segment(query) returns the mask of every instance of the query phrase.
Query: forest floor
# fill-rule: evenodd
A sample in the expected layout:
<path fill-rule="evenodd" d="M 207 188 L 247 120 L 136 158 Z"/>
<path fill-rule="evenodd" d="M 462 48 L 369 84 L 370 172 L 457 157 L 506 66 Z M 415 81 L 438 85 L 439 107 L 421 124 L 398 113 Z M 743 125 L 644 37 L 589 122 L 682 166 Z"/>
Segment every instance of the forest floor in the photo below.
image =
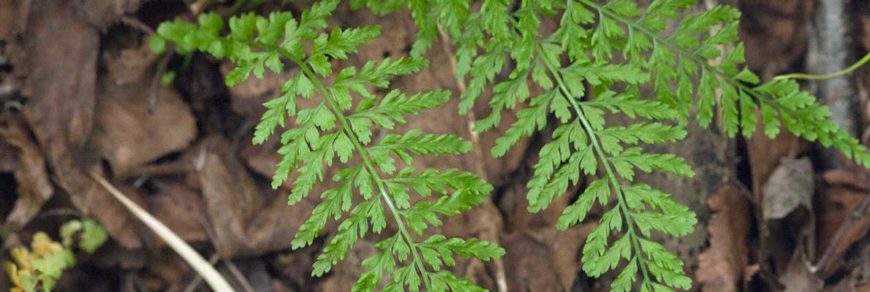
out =
<path fill-rule="evenodd" d="M 28 244 L 35 233 L 42 230 L 57 239 L 59 226 L 73 219 L 93 218 L 107 230 L 110 239 L 93 254 L 77 252 L 77 264 L 63 274 L 57 288 L 61 291 L 196 291 L 206 287 L 184 261 L 91 178 L 92 171 L 105 178 L 207 257 L 241 291 L 349 291 L 360 271 L 360 261 L 373 251 L 375 239 L 363 239 L 345 260 L 323 278 L 310 278 L 312 264 L 326 239 L 306 248 L 291 251 L 290 241 L 317 201 L 314 195 L 294 206 L 287 206 L 288 187 L 272 190 L 269 182 L 278 161 L 276 138 L 256 147 L 250 143 L 253 129 L 263 111 L 262 103 L 278 94 L 281 83 L 293 72 L 274 74 L 227 89 L 222 79 L 230 65 L 206 56 L 155 55 L 148 50 L 147 39 L 160 22 L 178 17 L 193 19 L 194 11 L 214 10 L 226 13 L 232 4 L 200 1 L 86 0 L 80 1 L 0 0 L 0 213 L 4 260 L 13 246 Z M 731 142 L 704 144 L 721 136 L 714 130 L 700 130 L 714 138 L 689 141 L 689 153 L 720 153 L 717 159 L 690 159 L 696 168 L 710 166 L 702 185 L 684 185 L 701 221 L 694 236 L 667 244 L 689 263 L 687 268 L 699 289 L 710 291 L 870 291 L 870 171 L 853 167 L 825 168 L 822 147 L 784 134 L 771 141 L 761 134 Z M 495 262 L 462 261 L 453 270 L 492 291 L 504 286 L 510 291 L 606 291 L 612 276 L 590 280 L 578 267 L 583 242 L 597 220 L 589 220 L 562 233 L 553 226 L 571 196 L 564 196 L 541 214 L 527 213 L 525 186 L 545 135 L 525 140 L 500 160 L 475 152 L 462 156 L 421 160 L 425 166 L 461 169 L 478 173 L 497 189 L 480 208 L 446 222 L 440 232 L 495 240 L 508 251 L 506 256 Z M 736 2 L 743 13 L 741 30 L 749 67 L 765 79 L 784 73 L 806 71 L 809 37 L 807 30 L 815 8 L 809 0 L 744 0 Z M 363 47 L 348 62 L 359 65 L 367 60 L 406 55 L 414 39 L 415 25 L 407 12 L 375 17 L 366 11 L 354 11 L 343 5 L 330 22 L 340 25 L 381 24 L 385 30 L 379 39 Z M 444 45 L 436 43 L 427 55 L 432 65 L 419 74 L 397 80 L 394 86 L 412 91 L 440 88 L 458 90 Z M 469 117 L 457 114 L 455 99 L 449 106 L 423 113 L 402 127 L 469 137 Z M 860 57 L 870 51 L 870 5 L 865 1 L 846 1 L 854 13 L 848 53 Z M 870 146 L 870 66 L 851 75 L 860 105 L 854 110 L 861 141 Z M 301 11 L 311 1 L 267 1 L 253 10 L 259 13 L 280 10 Z M 484 132 L 477 140 L 476 151 L 488 153 L 498 135 Z M 171 84 L 160 83 L 166 71 L 176 72 Z M 0 277 L 0 290 L 7 290 L 12 283 L 7 276 Z M 650 183 L 666 184 L 670 178 L 649 176 Z"/>

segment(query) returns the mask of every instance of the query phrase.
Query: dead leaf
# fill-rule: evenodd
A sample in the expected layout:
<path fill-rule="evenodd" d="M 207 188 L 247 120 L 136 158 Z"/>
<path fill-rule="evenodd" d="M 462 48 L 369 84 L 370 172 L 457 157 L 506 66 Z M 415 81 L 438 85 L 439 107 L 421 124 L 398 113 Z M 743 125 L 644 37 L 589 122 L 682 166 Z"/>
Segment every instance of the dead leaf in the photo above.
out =
<path fill-rule="evenodd" d="M 12 42 L 20 55 L 12 61 L 17 75 L 27 76 L 22 94 L 31 98 L 23 109 L 24 118 L 31 129 L 52 173 L 52 180 L 64 193 L 69 195 L 74 205 L 90 217 L 96 218 L 121 245 L 131 248 L 140 246 L 140 241 L 133 226 L 134 222 L 125 209 L 91 180 L 87 173 L 98 168 L 97 157 L 88 152 L 87 145 L 92 129 L 96 90 L 96 68 L 99 49 L 99 35 L 95 28 L 80 18 L 73 1 L 32 0 L 25 33 L 20 43 Z"/>
<path fill-rule="evenodd" d="M 279 96 L 280 92 L 281 86 L 285 81 L 298 74 L 298 68 L 293 69 L 277 74 L 271 71 L 267 71 L 262 78 L 249 78 L 229 88 L 231 96 L 231 106 L 234 112 L 246 117 L 251 118 L 258 119 L 265 110 L 264 103 Z M 308 107 L 316 105 L 320 100 L 319 98 L 305 99 L 300 98 L 296 101 L 300 103 L 300 107 Z M 228 74 L 234 66 L 229 62 L 223 62 L 220 67 L 221 71 L 224 75 Z"/>
<path fill-rule="evenodd" d="M 253 172 L 270 179 L 274 174 L 281 157 L 277 152 L 278 147 L 280 147 L 280 139 L 269 139 L 264 144 L 258 145 L 254 145 L 250 143 L 246 143 L 241 146 L 240 155 L 245 161 L 246 166 L 250 168 Z M 289 190 L 293 180 L 289 179 L 283 184 Z"/>
<path fill-rule="evenodd" d="M 171 181 L 165 182 L 158 180 L 155 183 L 159 189 L 157 194 L 147 197 L 148 207 L 151 214 L 163 223 L 184 240 L 188 242 L 207 242 L 209 239 L 204 224 L 207 224 L 207 217 L 206 217 L 201 196 L 196 192 L 183 185 L 183 184 Z M 164 245 L 163 241 L 155 238 L 157 241 L 151 244 Z"/>
<path fill-rule="evenodd" d="M 740 283 L 748 263 L 748 239 L 752 223 L 751 207 L 747 199 L 749 195 L 740 188 L 729 183 L 722 186 L 708 200 L 709 208 L 713 213 L 707 227 L 710 237 L 710 246 L 698 256 L 699 266 L 694 277 L 702 287 L 701 291 L 740 291 L 742 286 Z"/>
<path fill-rule="evenodd" d="M 135 12 L 143 1 L 139 0 L 86 0 L 82 1 L 79 1 L 79 9 L 86 19 L 92 24 L 97 26 L 102 30 L 106 29 L 117 21 L 122 16 L 128 13 Z"/>
<path fill-rule="evenodd" d="M 796 253 L 784 274 L 781 275 L 778 280 L 785 286 L 784 292 L 812 292 L 821 291 L 824 286 L 824 281 L 818 278 L 815 274 L 810 271 L 810 267 L 811 263 L 807 261 L 803 252 L 799 252 L 803 248 L 798 248 Z"/>
<path fill-rule="evenodd" d="M 218 137 L 210 137 L 204 141 L 205 145 L 204 161 L 197 175 L 202 191 L 205 206 L 209 221 L 215 233 L 214 243 L 222 257 L 229 258 L 246 255 L 258 255 L 268 252 L 288 248 L 293 236 L 314 206 L 313 201 L 305 200 L 292 207 L 286 205 L 286 194 L 275 195 L 267 186 L 260 188 L 244 168 L 228 168 L 228 142 Z M 327 173 L 326 177 L 332 176 Z"/>
<path fill-rule="evenodd" d="M 813 178 L 813 170 L 811 161 L 807 158 L 795 159 L 784 159 L 780 165 L 772 174 L 764 188 L 763 211 L 763 218 L 766 220 L 784 218 L 797 208 L 802 207 L 812 210 L 812 200 L 815 186 Z"/>
<path fill-rule="evenodd" d="M 20 17 L 16 17 L 16 8 L 21 1 L 5 0 L 0 0 L 0 39 L 8 39 L 12 33 L 16 19 L 20 19 Z M 0 55 L 2 55 L 2 51 L 0 51 Z"/>
<path fill-rule="evenodd" d="M 769 268 L 774 273 L 780 274 L 788 269 L 794 260 L 796 253 L 807 253 L 808 257 L 813 257 L 815 238 L 815 228 L 814 209 L 812 203 L 815 186 L 812 165 L 808 157 L 797 159 L 784 159 L 771 176 L 764 187 L 762 207 L 762 214 L 760 262 L 769 262 L 763 268 Z M 806 246 L 806 250 L 797 249 Z"/>
<path fill-rule="evenodd" d="M 861 207 L 868 195 L 865 191 L 856 190 L 855 186 L 845 185 L 832 185 L 825 188 L 818 209 L 818 226 L 819 242 L 817 252 L 817 261 L 827 254 L 826 263 L 816 263 L 822 265 L 819 269 L 822 275 L 826 277 L 834 273 L 838 269 L 843 267 L 844 261 L 844 256 L 849 248 L 864 238 L 870 229 L 870 215 L 854 213 Z M 826 173 L 826 179 L 835 175 Z M 860 177 L 856 173 L 853 177 Z M 844 179 L 849 181 L 854 179 Z"/>
<path fill-rule="evenodd" d="M 553 258 L 552 249 L 546 245 L 523 233 L 515 233 L 507 236 L 502 241 L 502 245 L 508 252 L 504 260 L 508 276 L 508 285 L 512 291 L 562 291 L 563 289 L 559 276 L 552 263 Z"/>
<path fill-rule="evenodd" d="M 865 244 L 861 250 L 857 252 L 857 256 L 852 259 L 850 265 L 851 271 L 845 271 L 849 273 L 834 283 L 826 283 L 825 291 L 835 292 L 848 291 L 866 292 L 870 290 L 870 277 L 870 250 L 870 244 Z M 865 241 L 865 243 L 870 243 L 870 241 Z"/>
<path fill-rule="evenodd" d="M 194 274 L 191 270 L 190 266 L 182 259 L 171 252 L 167 252 L 163 250 L 153 250 L 147 254 L 147 263 L 143 270 L 138 273 L 148 290 L 149 291 L 183 291 L 189 282 L 190 277 Z"/>
<path fill-rule="evenodd" d="M 30 140 L 30 136 L 21 121 L 12 121 L 7 128 L 0 130 L 0 137 L 17 149 L 19 163 L 15 173 L 18 189 L 18 198 L 12 211 L 4 221 L 14 230 L 18 230 L 28 223 L 37 213 L 46 201 L 52 197 L 54 191 L 47 172 L 45 162 L 39 149 L 35 142 Z"/>
<path fill-rule="evenodd" d="M 862 172 L 860 169 L 856 171 L 846 170 L 830 170 L 823 173 L 823 178 L 826 183 L 833 185 L 842 185 L 842 186 L 855 188 L 863 190 L 870 190 L 870 182 L 867 174 Z"/>
<path fill-rule="evenodd" d="M 143 46 L 139 48 L 123 48 L 118 52 L 107 52 L 102 55 L 108 72 L 102 76 L 104 85 L 108 87 L 115 86 L 134 85 L 138 84 L 141 86 L 150 86 L 154 73 L 158 56 L 151 52 L 148 48 Z M 148 41 L 146 39 L 141 39 L 142 44 Z"/>
<path fill-rule="evenodd" d="M 0 39 L 10 39 L 15 35 L 22 33 L 25 30 L 31 1 L 7 0 L 0 0 Z"/>
<path fill-rule="evenodd" d="M 747 149 L 752 177 L 752 191 L 755 196 L 755 200 L 759 202 L 763 200 L 762 195 L 763 187 L 767 182 L 770 176 L 780 163 L 783 158 L 792 159 L 805 152 L 809 149 L 809 144 L 789 133 L 783 130 L 776 138 L 772 139 L 763 134 L 763 130 L 760 124 L 756 127 L 756 131 L 747 143 Z M 756 116 L 760 118 L 760 114 L 756 112 Z"/>
<path fill-rule="evenodd" d="M 188 106 L 173 89 L 161 86 L 157 89 L 158 100 L 153 113 L 148 113 L 148 106 L 154 67 L 136 61 L 151 55 L 146 48 L 133 49 L 123 50 L 119 57 L 109 61 L 111 81 L 105 78 L 101 84 L 97 102 L 96 128 L 93 138 L 93 142 L 100 154 L 108 160 L 114 173 L 123 176 L 133 169 L 173 152 L 179 151 L 189 146 L 195 137 L 197 131 L 194 118 Z M 150 73 L 141 73 L 149 69 Z"/>
<path fill-rule="evenodd" d="M 503 189 L 501 199 L 498 205 L 505 216 L 507 230 L 502 231 L 500 241 L 508 253 L 504 258 L 508 283 L 508 291 L 527 291 L 522 287 L 528 287 L 526 280 L 516 280 L 538 274 L 525 274 L 540 268 L 536 266 L 529 269 L 510 266 L 526 263 L 530 265 L 530 261 L 545 263 L 548 265 L 546 272 L 552 272 L 558 281 L 553 287 L 560 287 L 555 291 L 570 291 L 577 273 L 580 272 L 580 252 L 585 239 L 597 224 L 596 215 L 597 210 L 592 211 L 587 220 L 564 231 L 559 231 L 554 227 L 564 208 L 572 202 L 572 196 L 567 194 L 556 198 L 551 206 L 542 212 L 536 213 L 528 213 L 528 202 L 525 197 L 527 190 L 524 181 L 514 181 L 510 186 Z M 521 259 L 527 257 L 539 257 L 547 254 L 547 258 L 526 261 Z M 539 245 L 541 250 L 532 252 L 528 245 Z M 579 186 L 569 189 L 569 194 L 578 192 Z M 481 221 L 478 219 L 468 219 L 472 222 Z M 509 243 L 508 240 L 517 242 Z"/>
<path fill-rule="evenodd" d="M 19 162 L 19 154 L 17 148 L 7 143 L 4 139 L 0 139 L 0 172 L 14 172 L 18 168 Z"/>
<path fill-rule="evenodd" d="M 81 151 L 91 132 L 95 94 L 97 54 L 99 50 L 99 36 L 97 31 L 80 19 L 71 2 L 63 2 L 59 5 L 56 1 L 44 0 L 33 0 L 28 24 L 21 50 L 26 52 L 26 59 L 15 63 L 15 70 L 29 70 L 16 73 L 28 75 L 22 93 L 31 98 L 24 108 L 25 115 L 41 145 L 48 148 L 47 157 L 50 161 L 57 160 L 69 147 L 71 151 Z"/>
<path fill-rule="evenodd" d="M 247 174 L 240 170 L 232 171 L 228 169 L 221 153 L 216 147 L 226 147 L 225 142 L 215 137 L 206 141 L 208 148 L 202 170 L 199 174 L 203 195 L 207 208 L 207 212 L 215 229 L 216 244 L 222 256 L 227 257 L 234 255 L 237 250 L 244 249 L 248 246 L 246 236 L 247 224 L 262 208 L 264 201 L 260 196 L 257 187 Z"/>

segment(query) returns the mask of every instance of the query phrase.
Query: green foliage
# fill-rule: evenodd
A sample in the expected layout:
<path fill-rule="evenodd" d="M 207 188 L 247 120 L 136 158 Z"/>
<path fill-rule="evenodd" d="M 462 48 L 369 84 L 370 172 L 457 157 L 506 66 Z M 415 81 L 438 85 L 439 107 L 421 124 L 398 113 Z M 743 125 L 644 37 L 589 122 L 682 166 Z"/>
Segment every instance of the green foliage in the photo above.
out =
<path fill-rule="evenodd" d="M 290 205 L 305 199 L 316 185 L 326 180 L 324 167 L 339 163 L 342 167 L 331 179 L 335 187 L 320 193 L 320 202 L 301 226 L 292 242 L 293 248 L 301 248 L 312 244 L 330 220 L 339 221 L 337 233 L 333 234 L 314 264 L 312 274 L 317 277 L 328 273 L 361 238 L 386 231 L 388 216 L 398 230 L 377 244 L 379 252 L 363 262 L 364 271 L 353 291 L 394 290 L 458 291 L 481 290 L 468 280 L 456 277 L 443 269 L 454 264 L 456 256 L 486 260 L 501 257 L 505 251 L 495 244 L 475 239 L 447 238 L 440 234 L 426 235 L 429 227 L 442 225 L 441 217 L 460 214 L 481 203 L 494 188 L 473 174 L 456 170 L 414 169 L 414 156 L 462 154 L 471 150 L 471 144 L 457 136 L 428 134 L 419 130 L 381 135 L 375 131 L 392 130 L 420 111 L 438 107 L 447 101 L 450 95 L 448 91 L 431 91 L 409 94 L 394 89 L 381 98 L 371 90 L 390 88 L 390 79 L 419 71 L 428 65 L 427 60 L 415 57 L 370 61 L 359 68 L 349 66 L 334 70 L 332 61 L 345 60 L 363 44 L 378 37 L 381 27 L 334 28 L 328 32 L 326 19 L 340 2 L 336 0 L 319 1 L 297 18 L 287 12 L 276 12 L 266 16 L 247 14 L 230 17 L 227 30 L 223 18 L 213 13 L 200 15 L 196 24 L 177 20 L 161 24 L 149 44 L 157 52 L 164 50 L 167 42 L 174 44 L 179 53 L 206 52 L 216 57 L 230 60 L 236 66 L 226 77 L 227 86 L 232 86 L 254 75 L 261 79 L 267 69 L 277 73 L 283 72 L 288 64 L 299 68 L 300 72 L 285 81 L 281 88 L 281 95 L 265 103 L 266 110 L 255 130 L 253 142 L 259 144 L 280 132 L 280 161 L 273 179 L 273 187 L 280 187 L 291 175 L 295 176 L 289 198 Z M 402 1 L 386 1 L 370 7 L 383 13 L 403 7 Z M 315 106 L 301 109 L 296 98 L 317 98 L 321 101 Z M 414 199 L 411 194 L 432 198 Z M 353 0 L 353 5 L 365 4 Z"/>
<path fill-rule="evenodd" d="M 732 137 L 738 133 L 749 137 L 759 124 L 769 138 L 778 135 L 781 127 L 798 136 L 836 148 L 862 166 L 870 166 L 870 155 L 864 146 L 829 120 L 830 109 L 815 102 L 814 96 L 800 90 L 796 82 L 779 80 L 761 84 L 760 78 L 744 67 L 744 48 L 738 37 L 739 10 L 719 5 L 696 14 L 688 10 L 697 0 L 653 0 L 645 9 L 632 0 L 597 1 L 587 0 L 524 0 L 514 7 L 509 1 L 483 0 L 478 11 L 469 11 L 468 5 L 434 5 L 445 1 L 427 1 L 425 19 L 415 18 L 421 31 L 433 26 L 443 28 L 452 38 L 458 64 L 456 73 L 460 81 L 469 83 L 460 100 L 460 112 L 468 112 L 487 87 L 491 85 L 490 115 L 476 122 L 475 130 L 484 131 L 499 125 L 504 112 L 525 103 L 511 127 L 496 142 L 491 154 L 501 156 L 523 138 L 552 127 L 552 140 L 541 148 L 527 196 L 531 212 L 543 210 L 585 175 L 598 176 L 560 218 L 556 227 L 562 230 L 584 220 L 595 203 L 610 207 L 585 243 L 582 260 L 584 271 L 593 278 L 622 267 L 611 287 L 615 291 L 688 289 L 691 285 L 678 258 L 650 239 L 653 231 L 678 237 L 693 232 L 696 221 L 694 213 L 661 191 L 633 182 L 636 171 L 692 176 L 693 172 L 682 158 L 669 154 L 650 153 L 635 145 L 669 143 L 684 140 L 689 117 L 707 128 L 717 116 L 726 133 Z M 541 31 L 542 17 L 558 17 L 560 25 L 552 34 Z M 623 126 L 606 125 L 604 114 L 624 115 L 633 121 Z M 652 87 L 655 99 L 641 97 L 640 86 Z M 531 97 L 532 87 L 542 94 Z M 507 77 L 498 74 L 509 68 Z"/>
<path fill-rule="evenodd" d="M 41 232 L 34 234 L 29 248 L 23 247 L 15 247 L 10 250 L 12 261 L 4 261 L 4 267 L 13 285 L 12 291 L 50 291 L 54 289 L 56 283 L 61 276 L 63 271 L 73 266 L 77 260 L 72 248 L 77 245 L 79 249 L 88 253 L 94 253 L 108 238 L 107 234 L 101 226 L 91 219 L 71 220 L 60 227 L 61 242 L 54 241 L 48 234 Z"/>
<path fill-rule="evenodd" d="M 481 203 L 493 187 L 474 175 L 456 170 L 413 169 L 413 156 L 462 154 L 472 146 L 456 136 L 427 134 L 418 130 L 374 136 L 374 127 L 391 130 L 419 111 L 438 107 L 449 99 L 448 91 L 433 91 L 409 94 L 394 90 L 379 98 L 370 88 L 389 88 L 390 78 L 417 72 L 428 65 L 422 57 L 442 33 L 450 36 L 455 49 L 457 79 L 468 85 L 459 98 L 460 113 L 467 113 L 486 90 L 491 89 L 489 116 L 475 122 L 475 131 L 486 131 L 501 124 L 503 113 L 519 107 L 516 120 L 490 150 L 494 157 L 503 156 L 523 138 L 552 129 L 551 138 L 540 150 L 527 195 L 530 212 L 543 210 L 575 184 L 588 183 L 576 201 L 565 209 L 556 226 L 563 230 L 586 219 L 596 203 L 606 208 L 583 248 L 583 270 L 592 277 L 614 272 L 611 290 L 667 291 L 692 287 L 679 258 L 651 239 L 654 233 L 680 237 L 692 232 L 697 221 L 693 212 L 666 193 L 635 181 L 636 172 L 658 172 L 690 177 L 695 174 L 684 159 L 673 154 L 647 152 L 642 146 L 682 141 L 686 136 L 686 124 L 694 121 L 705 127 L 716 121 L 729 136 L 752 136 L 758 125 L 768 137 L 775 137 L 782 127 L 796 135 L 838 149 L 862 166 L 870 166 L 870 154 L 860 143 L 829 120 L 830 111 L 792 81 L 780 80 L 764 83 L 744 66 L 744 48 L 738 37 L 739 10 L 721 5 L 694 14 L 689 9 L 697 0 L 653 0 L 645 8 L 630 0 L 597 1 L 587 0 L 519 0 L 482 0 L 479 6 L 464 0 L 350 0 L 350 6 L 384 14 L 408 8 L 419 29 L 409 58 L 370 61 L 360 68 L 350 66 L 334 71 L 332 61 L 345 59 L 361 45 L 379 36 L 379 26 L 327 30 L 326 17 L 333 12 L 339 0 L 318 1 L 296 19 L 289 13 L 273 13 L 267 17 L 247 14 L 225 20 L 214 14 L 201 15 L 196 24 L 177 20 L 162 24 L 148 45 L 156 52 L 165 52 L 168 40 L 180 54 L 200 51 L 232 61 L 236 66 L 225 78 L 229 87 L 254 75 L 261 78 L 267 70 L 282 72 L 288 63 L 302 70 L 282 84 L 281 95 L 263 105 L 267 108 L 254 133 L 253 143 L 262 143 L 281 130 L 281 159 L 272 182 L 276 189 L 295 173 L 289 204 L 297 203 L 325 179 L 324 168 L 338 162 L 345 167 L 331 178 L 337 186 L 320 194 L 321 200 L 293 240 L 294 249 L 310 245 L 331 219 L 341 223 L 314 265 L 313 275 L 328 273 L 362 237 L 386 230 L 387 209 L 398 230 L 376 245 L 380 252 L 362 262 L 365 270 L 353 291 L 388 290 L 475 291 L 481 288 L 442 269 L 455 263 L 454 256 L 488 260 L 502 256 L 505 251 L 490 242 L 425 234 L 429 227 L 442 225 L 441 217 L 459 214 Z M 560 26 L 553 32 L 542 30 L 543 19 L 557 17 Z M 320 98 L 317 106 L 299 109 L 296 98 Z M 626 124 L 608 125 L 605 115 L 624 115 Z M 641 94 L 641 87 L 652 89 L 654 99 Z M 412 192 L 425 199 L 411 199 Z"/>

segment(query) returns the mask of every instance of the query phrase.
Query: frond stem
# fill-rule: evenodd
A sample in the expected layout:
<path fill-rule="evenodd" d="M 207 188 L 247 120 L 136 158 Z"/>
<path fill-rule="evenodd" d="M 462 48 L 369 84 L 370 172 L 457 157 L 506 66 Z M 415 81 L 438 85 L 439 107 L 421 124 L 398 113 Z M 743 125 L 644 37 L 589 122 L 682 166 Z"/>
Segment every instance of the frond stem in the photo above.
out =
<path fill-rule="evenodd" d="M 621 214 L 626 220 L 627 229 L 625 237 L 629 235 L 633 249 L 640 254 L 643 253 L 641 249 L 637 234 L 634 229 L 632 214 L 627 208 L 625 194 L 622 190 L 621 185 L 616 177 L 604 150 L 598 140 L 596 133 L 583 112 L 582 107 L 572 95 L 565 84 L 561 75 L 556 68 L 546 56 L 542 51 L 541 53 L 542 48 L 538 47 L 539 53 L 546 66 L 556 81 L 565 98 L 569 101 L 577 115 L 579 120 L 591 142 L 597 156 L 603 166 L 609 182 L 616 195 L 617 201 L 617 206 Z M 645 280 L 642 285 L 646 284 L 650 279 L 648 273 L 647 267 L 644 261 L 637 261 L 640 267 Z"/>
<path fill-rule="evenodd" d="M 816 75 L 814 74 L 796 73 L 780 75 L 771 79 L 775 80 L 799 79 L 808 80 L 820 80 L 829 79 L 849 74 L 855 71 L 860 68 L 864 65 L 870 62 L 870 52 L 861 59 L 847 68 L 837 72 L 825 74 L 820 74 Z"/>
<path fill-rule="evenodd" d="M 353 131 L 349 122 L 326 87 L 306 63 L 282 49 L 270 45 L 271 48 L 279 51 L 282 55 L 290 60 L 300 67 L 301 71 L 323 95 L 324 101 L 328 104 L 327 108 L 335 115 L 342 127 L 342 131 L 349 137 L 355 149 L 359 154 L 364 167 L 369 171 L 376 184 L 398 227 L 400 235 L 409 246 L 413 259 L 412 259 L 420 273 L 427 291 L 431 291 L 430 279 L 417 250 L 417 244 L 406 227 L 398 209 L 389 194 L 386 185 L 380 176 L 368 152 Z"/>

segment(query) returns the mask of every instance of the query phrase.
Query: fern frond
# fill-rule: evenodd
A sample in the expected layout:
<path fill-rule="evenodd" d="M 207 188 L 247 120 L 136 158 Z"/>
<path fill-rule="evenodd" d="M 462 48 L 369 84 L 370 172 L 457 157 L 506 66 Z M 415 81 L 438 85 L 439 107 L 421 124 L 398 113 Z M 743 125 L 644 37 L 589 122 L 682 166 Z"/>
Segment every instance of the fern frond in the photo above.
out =
<path fill-rule="evenodd" d="M 727 134 L 732 137 L 739 132 L 746 137 L 753 136 L 757 124 L 761 124 L 766 135 L 772 138 L 778 134 L 780 126 L 799 137 L 841 150 L 846 157 L 865 167 L 870 167 L 870 154 L 858 140 L 838 127 L 830 118 L 830 111 L 827 106 L 818 104 L 812 95 L 799 89 L 797 82 L 790 80 L 774 80 L 760 85 L 760 78 L 744 67 L 744 48 L 738 37 L 738 21 L 740 14 L 735 8 L 719 5 L 700 13 L 680 18 L 682 10 L 693 5 L 696 1 L 670 0 L 653 1 L 642 13 L 625 13 L 636 9 L 625 8 L 636 4 L 619 1 L 603 5 L 587 0 L 577 0 L 588 8 L 598 12 L 601 18 L 608 19 L 626 28 L 628 33 L 618 36 L 629 41 L 619 48 L 626 56 L 637 56 L 635 60 L 650 71 L 658 99 L 680 110 L 681 116 L 688 117 L 693 95 L 697 96 L 698 122 L 706 128 L 712 120 L 717 99 L 716 90 L 721 91 L 718 100 L 722 124 Z M 664 30 L 669 22 L 680 23 L 672 33 L 666 34 Z M 762 112 L 762 121 L 756 121 L 755 111 Z M 699 80 L 698 88 L 693 87 L 692 78 Z M 649 53 L 651 58 L 640 58 L 643 53 Z"/>
<path fill-rule="evenodd" d="M 155 42 L 172 41 L 182 53 L 200 51 L 232 61 L 236 66 L 225 78 L 229 87 L 254 75 L 260 79 L 267 70 L 282 72 L 286 61 L 302 69 L 281 86 L 281 95 L 265 103 L 266 110 L 254 133 L 253 143 L 263 143 L 280 128 L 284 128 L 286 118 L 294 118 L 293 127 L 284 129 L 281 135 L 280 160 L 272 184 L 277 189 L 295 171 L 296 176 L 288 202 L 292 205 L 307 197 L 313 188 L 325 180 L 324 168 L 338 162 L 344 167 L 331 178 L 338 185 L 323 192 L 311 215 L 301 226 L 292 242 L 293 249 L 308 246 L 322 233 L 330 219 L 340 222 L 337 230 L 315 261 L 312 274 L 321 277 L 342 260 L 358 241 L 371 233 L 381 233 L 386 229 L 388 212 L 398 227 L 395 234 L 377 244 L 380 252 L 363 262 L 365 270 L 353 291 L 371 291 L 380 287 L 389 290 L 465 291 L 481 289 L 441 270 L 455 263 L 454 256 L 488 260 L 502 256 L 505 251 L 495 244 L 475 239 L 447 238 L 436 233 L 421 241 L 417 240 L 431 226 L 440 226 L 442 217 L 455 215 L 481 204 L 493 187 L 472 174 L 455 170 L 411 169 L 396 170 L 397 158 L 405 165 L 413 165 L 413 156 L 461 154 L 471 150 L 470 143 L 456 136 L 426 134 L 416 129 L 402 134 L 388 134 L 373 142 L 374 125 L 390 130 L 421 110 L 437 108 L 450 98 L 447 91 L 422 92 L 409 96 L 395 89 L 380 99 L 370 88 L 387 88 L 392 77 L 414 73 L 428 65 L 424 59 L 410 58 L 367 62 L 362 68 L 344 67 L 333 77 L 333 60 L 344 60 L 362 44 L 376 38 L 381 33 L 378 26 L 367 26 L 347 29 L 335 28 L 328 32 L 326 19 L 338 5 L 339 0 L 327 0 L 316 3 L 297 20 L 289 13 L 277 12 L 266 17 L 250 14 L 232 17 L 229 21 L 229 32 L 224 35 L 224 19 L 213 13 L 200 15 L 198 25 L 178 20 L 161 24 Z M 311 98 L 316 94 L 323 99 L 315 107 L 299 108 L 295 98 Z M 411 200 L 412 191 L 422 196 L 435 196 L 433 200 Z M 384 2 L 380 8 L 388 11 L 396 2 Z M 353 110 L 355 96 L 360 101 Z"/>
<path fill-rule="evenodd" d="M 557 225 L 561 230 L 583 220 L 594 202 L 607 206 L 611 195 L 616 198 L 616 206 L 605 214 L 585 245 L 583 258 L 585 271 L 593 277 L 614 269 L 623 259 L 626 264 L 611 288 L 618 291 L 630 291 L 641 272 L 640 290 L 687 288 L 692 284 L 684 273 L 680 260 L 648 239 L 652 230 L 676 236 L 688 234 L 696 222 L 694 214 L 665 194 L 645 186 L 631 187 L 636 170 L 665 172 L 692 177 L 693 172 L 683 159 L 670 154 L 647 153 L 632 145 L 676 142 L 686 137 L 684 126 L 693 104 L 697 105 L 697 123 L 707 127 L 712 121 L 717 101 L 726 134 L 751 136 L 760 122 L 768 136 L 778 135 L 780 124 L 798 136 L 838 148 L 861 165 L 870 166 L 870 155 L 861 144 L 830 121 L 827 107 L 816 104 L 812 95 L 801 92 L 794 81 L 776 81 L 758 86 L 759 78 L 743 67 L 743 47 L 737 36 L 739 11 L 726 6 L 717 6 L 698 14 L 682 17 L 686 9 L 694 5 L 695 0 L 654 0 L 644 9 L 632 0 L 608 1 L 605 5 L 589 0 L 547 1 L 523 1 L 513 8 L 506 1 L 485 0 L 477 11 L 466 17 L 451 19 L 434 17 L 423 20 L 425 26 L 464 27 L 463 31 L 448 30 L 457 46 L 458 78 L 463 81 L 467 72 L 471 76 L 467 89 L 460 98 L 460 112 L 467 112 L 489 84 L 493 85 L 489 116 L 476 123 L 475 130 L 481 131 L 493 128 L 501 122 L 502 112 L 530 99 L 529 82 L 545 90 L 542 94 L 531 99 L 528 106 L 517 113 L 517 120 L 497 141 L 491 152 L 495 157 L 503 155 L 521 139 L 547 127 L 551 112 L 558 120 L 552 141 L 541 148 L 527 196 L 531 212 L 542 210 L 571 185 L 579 183 L 581 174 L 601 174 L 575 202 L 565 210 Z M 540 34 L 540 17 L 562 10 L 559 29 L 548 36 Z M 604 112 L 626 115 L 636 121 L 626 126 L 606 126 Z M 640 98 L 638 85 L 653 84 L 656 100 Z M 508 57 L 514 64 L 507 79 L 497 81 L 497 76 L 508 64 Z M 457 8 L 432 9 L 431 15 L 449 14 Z M 609 236 L 614 230 L 624 233 L 611 242 Z M 756 121 L 755 110 L 761 111 L 761 121 Z M 614 57 L 618 52 L 626 61 L 617 61 Z M 610 88 L 619 84 L 619 92 Z M 674 24 L 677 29 L 665 31 Z"/>

